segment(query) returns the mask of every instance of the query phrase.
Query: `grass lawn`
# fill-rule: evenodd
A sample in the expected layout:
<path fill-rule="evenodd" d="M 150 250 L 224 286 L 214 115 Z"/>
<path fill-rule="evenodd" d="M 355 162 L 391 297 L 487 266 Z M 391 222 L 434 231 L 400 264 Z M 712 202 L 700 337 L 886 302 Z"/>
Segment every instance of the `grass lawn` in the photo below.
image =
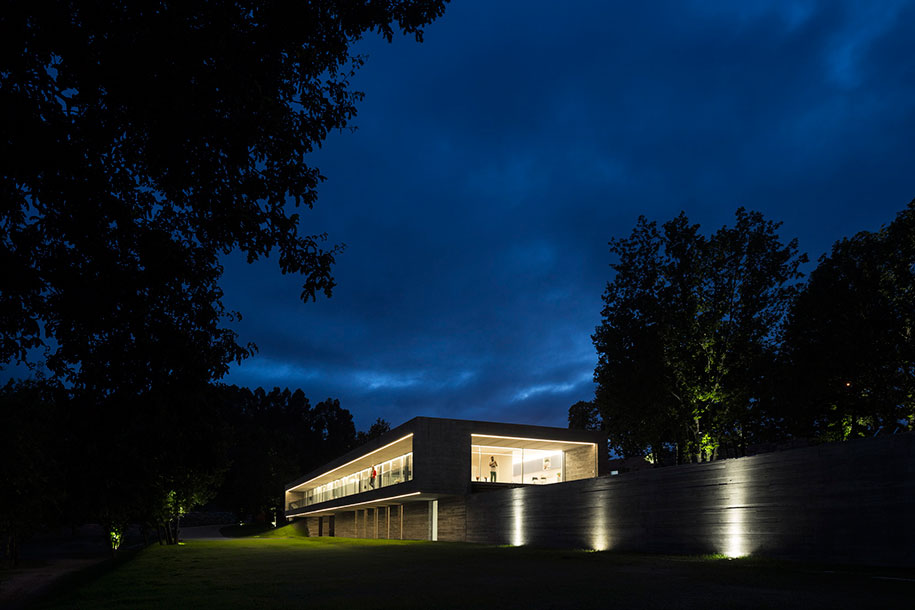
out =
<path fill-rule="evenodd" d="M 704 557 L 679 557 L 480 546 L 467 544 L 360 540 L 331 538 L 311 539 L 296 536 L 288 527 L 255 537 L 189 541 L 180 547 L 151 546 L 109 572 L 43 603 L 43 608 L 299 608 L 665 608 L 915 608 L 915 571 L 828 567 L 751 559 L 730 560 Z"/>

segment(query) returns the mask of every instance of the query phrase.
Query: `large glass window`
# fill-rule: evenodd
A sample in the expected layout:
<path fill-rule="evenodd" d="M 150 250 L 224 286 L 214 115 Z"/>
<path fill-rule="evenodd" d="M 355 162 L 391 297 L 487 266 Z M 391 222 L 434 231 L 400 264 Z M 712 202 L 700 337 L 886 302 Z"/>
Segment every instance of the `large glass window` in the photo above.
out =
<path fill-rule="evenodd" d="M 564 468 L 564 454 L 562 449 L 542 449 L 516 448 L 493 445 L 471 445 L 471 481 L 477 482 L 540 484 L 549 484 L 565 481 Z"/>
<path fill-rule="evenodd" d="M 300 492 L 296 490 L 287 505 L 287 510 L 291 510 L 305 506 L 352 495 L 412 480 L 413 476 L 412 461 L 412 452 L 390 459 L 386 460 L 318 486 Z"/>

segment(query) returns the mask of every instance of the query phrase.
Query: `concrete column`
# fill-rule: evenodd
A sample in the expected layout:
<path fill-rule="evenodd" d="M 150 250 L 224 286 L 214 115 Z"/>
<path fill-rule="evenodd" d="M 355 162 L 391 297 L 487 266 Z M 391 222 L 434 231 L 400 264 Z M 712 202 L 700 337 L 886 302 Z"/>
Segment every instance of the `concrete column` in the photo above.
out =
<path fill-rule="evenodd" d="M 428 539 L 432 541 L 437 541 L 438 537 L 438 500 L 431 500 L 428 504 L 429 526 Z"/>

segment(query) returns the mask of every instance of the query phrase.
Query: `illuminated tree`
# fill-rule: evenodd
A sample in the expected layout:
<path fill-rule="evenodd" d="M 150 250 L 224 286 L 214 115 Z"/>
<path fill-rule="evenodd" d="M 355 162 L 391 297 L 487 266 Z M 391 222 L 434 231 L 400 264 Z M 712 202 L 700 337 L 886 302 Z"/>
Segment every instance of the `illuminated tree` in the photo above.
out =
<path fill-rule="evenodd" d="M 723 445 L 738 452 L 756 435 L 764 416 L 759 409 L 764 373 L 772 362 L 782 319 L 798 289 L 799 267 L 807 258 L 797 252 L 796 240 L 783 244 L 777 234 L 778 224 L 738 208 L 734 227 L 723 227 L 707 238 L 682 214 L 661 226 L 642 217 L 629 238 L 610 240 L 610 251 L 618 257 L 611 267 L 617 272 L 604 293 L 603 321 L 592 337 L 598 353 L 596 403 L 613 447 L 626 456 L 650 453 L 657 462 L 713 460 Z"/>

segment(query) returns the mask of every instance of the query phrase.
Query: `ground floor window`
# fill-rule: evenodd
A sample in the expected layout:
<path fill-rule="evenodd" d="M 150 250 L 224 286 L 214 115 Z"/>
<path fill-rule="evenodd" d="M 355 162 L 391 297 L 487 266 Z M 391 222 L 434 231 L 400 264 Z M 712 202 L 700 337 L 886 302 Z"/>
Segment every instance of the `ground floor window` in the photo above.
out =
<path fill-rule="evenodd" d="M 471 445 L 471 482 L 482 482 L 540 484 L 558 483 L 564 480 L 564 462 L 562 449 L 540 449 L 516 448 L 493 445 Z"/>

